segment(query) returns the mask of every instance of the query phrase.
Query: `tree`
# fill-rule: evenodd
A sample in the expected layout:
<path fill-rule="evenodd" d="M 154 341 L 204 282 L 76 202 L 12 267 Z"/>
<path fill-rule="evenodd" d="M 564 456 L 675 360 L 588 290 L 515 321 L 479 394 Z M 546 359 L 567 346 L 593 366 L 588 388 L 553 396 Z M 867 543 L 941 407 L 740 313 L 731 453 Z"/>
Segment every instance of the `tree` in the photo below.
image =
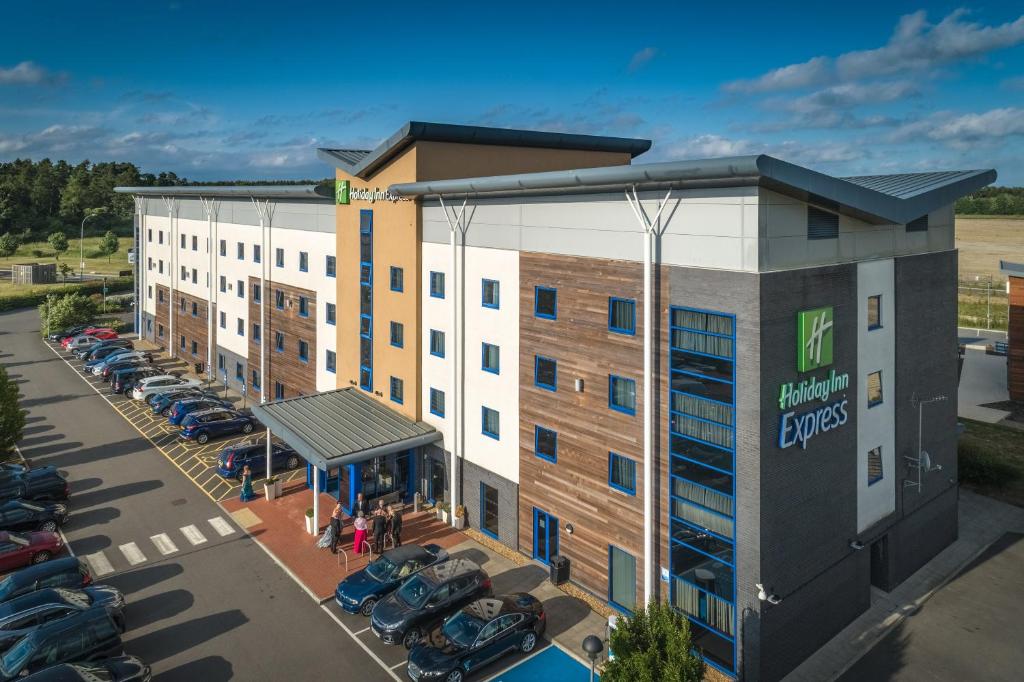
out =
<path fill-rule="evenodd" d="M 6 233 L 0 237 L 0 257 L 10 257 L 15 253 L 20 245 L 20 239 L 13 233 Z"/>
<path fill-rule="evenodd" d="M 63 232 L 53 232 L 48 236 L 47 241 L 55 253 L 55 258 L 59 260 L 60 255 L 68 250 L 69 244 L 67 237 Z"/>
<path fill-rule="evenodd" d="M 660 682 L 664 680 L 683 682 L 701 682 L 704 674 L 704 664 L 701 658 L 694 653 L 687 618 L 666 603 L 653 601 L 644 609 L 639 609 L 634 616 L 620 619 L 611 637 L 610 647 L 615 657 L 606 664 L 601 675 L 602 682 Z"/>
<path fill-rule="evenodd" d="M 44 336 L 50 333 L 74 326 L 89 323 L 97 314 L 97 305 L 87 297 L 78 293 L 70 293 L 65 295 L 50 294 L 44 302 L 39 307 L 41 323 L 41 331 Z"/>
<path fill-rule="evenodd" d="M 21 439 L 26 420 L 25 411 L 20 408 L 18 387 L 10 378 L 5 367 L 0 364 L 0 453 L 7 453 Z"/>
<path fill-rule="evenodd" d="M 60 272 L 63 280 L 64 285 L 66 286 L 67 276 L 75 271 L 65 262 L 62 262 L 59 267 Z"/>
<path fill-rule="evenodd" d="M 108 257 L 108 264 L 111 260 L 111 256 L 119 250 L 119 240 L 116 234 L 112 231 L 107 231 L 101 240 L 99 247 L 100 253 Z"/>

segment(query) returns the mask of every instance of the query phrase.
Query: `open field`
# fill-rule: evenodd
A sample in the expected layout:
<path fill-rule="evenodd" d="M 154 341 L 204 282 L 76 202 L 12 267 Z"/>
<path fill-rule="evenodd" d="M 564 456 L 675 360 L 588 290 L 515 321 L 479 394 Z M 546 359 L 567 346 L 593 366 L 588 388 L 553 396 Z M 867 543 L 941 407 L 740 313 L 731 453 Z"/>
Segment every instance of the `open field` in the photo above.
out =
<path fill-rule="evenodd" d="M 996 282 L 1005 281 L 1005 277 L 999 273 L 999 259 L 1017 262 L 1024 262 L 1024 217 L 998 216 L 985 217 L 973 216 L 956 216 L 956 246 L 959 250 L 959 269 L 961 279 L 991 275 Z"/>
<path fill-rule="evenodd" d="M 997 483 L 966 482 L 963 484 L 977 492 L 1017 506 L 1024 506 L 1024 432 L 1007 426 L 984 423 L 968 419 L 961 419 L 966 429 L 961 438 L 961 460 L 964 459 L 964 446 L 970 449 L 975 458 L 981 455 L 982 472 L 992 477 L 1002 479 Z M 962 460 L 961 467 L 966 465 Z"/>
<path fill-rule="evenodd" d="M 53 250 L 46 241 L 22 244 L 12 257 L 0 257 L 0 269 L 9 269 L 13 264 L 28 263 L 58 263 L 58 281 L 59 277 L 59 263 L 64 262 L 77 271 L 79 266 L 80 240 L 69 238 L 69 250 L 60 256 L 60 260 L 55 260 Z M 109 264 L 107 257 L 100 254 L 98 249 L 101 237 L 86 237 L 84 241 L 85 265 L 85 273 L 106 274 L 116 275 L 119 271 L 131 269 L 127 261 L 127 252 L 131 245 L 131 239 L 121 236 L 119 251 L 112 255 Z M 42 251 L 43 257 L 37 257 L 32 251 Z"/>

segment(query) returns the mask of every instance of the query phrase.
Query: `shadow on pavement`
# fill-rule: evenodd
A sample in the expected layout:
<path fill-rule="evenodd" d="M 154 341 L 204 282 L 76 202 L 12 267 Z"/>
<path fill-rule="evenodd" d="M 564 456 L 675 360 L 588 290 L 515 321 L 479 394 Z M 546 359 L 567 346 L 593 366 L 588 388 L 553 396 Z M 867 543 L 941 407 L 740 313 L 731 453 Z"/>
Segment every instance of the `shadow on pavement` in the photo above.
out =
<path fill-rule="evenodd" d="M 230 662 L 219 656 L 209 656 L 189 662 L 172 669 L 156 675 L 153 679 L 160 682 L 194 682 L 198 680 L 205 682 L 220 682 L 230 680 L 234 677 L 233 668 Z"/>
<path fill-rule="evenodd" d="M 66 435 L 59 433 L 28 437 L 22 439 L 19 444 L 19 448 L 23 450 L 30 449 L 36 446 L 65 439 Z"/>
<path fill-rule="evenodd" d="M 481 566 L 488 561 L 488 556 L 483 551 L 473 548 L 470 548 L 449 554 L 451 559 L 465 559 L 473 562 Z"/>
<path fill-rule="evenodd" d="M 47 431 L 53 430 L 55 427 L 49 424 L 44 425 L 32 426 L 24 428 L 22 434 L 23 436 L 27 436 Z"/>
<path fill-rule="evenodd" d="M 98 487 L 103 484 L 103 479 L 96 477 L 91 477 L 73 481 L 73 488 L 74 492 L 78 493 Z M 68 477 L 68 473 L 60 470 L 60 474 L 66 478 Z"/>
<path fill-rule="evenodd" d="M 21 405 L 22 409 L 28 409 L 35 406 L 48 405 L 91 396 L 95 394 L 82 392 L 84 393 L 67 394 L 58 394 L 50 396 L 25 400 L 21 401 Z"/>
<path fill-rule="evenodd" d="M 183 567 L 177 563 L 169 563 L 148 566 L 125 572 L 99 581 L 111 584 L 126 594 L 134 593 L 163 581 L 177 576 L 183 573 Z"/>
<path fill-rule="evenodd" d="M 492 575 L 494 586 L 495 594 L 501 594 L 511 592 L 528 592 L 536 588 L 547 579 L 548 574 L 537 566 L 529 564 L 513 568 L 503 572 Z"/>
<path fill-rule="evenodd" d="M 108 536 L 104 535 L 92 535 L 84 538 L 71 541 L 71 545 L 76 554 L 80 555 L 91 554 L 106 549 L 111 546 L 112 542 Z"/>
<path fill-rule="evenodd" d="M 33 460 L 37 458 L 64 452 L 71 449 L 79 448 L 84 444 L 79 441 L 65 441 L 48 445 L 38 446 L 26 449 L 22 449 L 23 456 L 28 460 Z"/>
<path fill-rule="evenodd" d="M 249 619 L 239 609 L 232 609 L 178 623 L 148 634 L 126 640 L 126 649 L 151 664 L 186 651 L 248 623 Z"/>
<path fill-rule="evenodd" d="M 151 446 L 146 440 L 140 437 L 134 437 L 112 443 L 84 448 L 79 447 L 81 443 L 72 443 L 77 448 L 72 452 L 65 452 L 69 447 L 63 447 L 53 453 L 44 453 L 46 446 L 35 449 L 31 452 L 31 456 L 37 458 L 46 454 L 52 455 L 43 463 L 61 467 L 68 467 L 120 456 L 144 452 Z M 62 452 L 58 456 L 57 452 Z M 27 458 L 30 453 L 26 453 Z"/>
<path fill-rule="evenodd" d="M 882 682 L 894 679 L 897 675 L 906 665 L 906 654 L 910 644 L 910 635 L 904 632 L 907 621 L 903 621 L 892 630 L 864 657 L 847 670 L 841 677 L 837 678 L 837 682 L 857 682 L 861 680 L 871 680 L 875 682 Z"/>
<path fill-rule="evenodd" d="M 157 623 L 168 618 L 175 616 L 191 608 L 195 601 L 192 593 L 182 589 L 175 589 L 145 598 L 128 604 L 126 608 L 127 616 L 127 622 L 130 628 L 134 629 Z"/>
<path fill-rule="evenodd" d="M 553 638 L 577 625 L 587 617 L 590 612 L 589 607 L 579 599 L 565 595 L 543 601 L 544 610 L 548 617 L 547 628 L 544 636 Z"/>
<path fill-rule="evenodd" d="M 75 508 L 87 508 L 122 499 L 126 497 L 151 491 L 163 487 L 164 483 L 159 480 L 151 479 L 147 480 L 117 485 L 82 494 L 72 494 L 71 501 Z"/>
<path fill-rule="evenodd" d="M 106 524 L 121 516 L 121 511 L 113 507 L 102 507 L 78 513 L 72 513 L 69 518 L 67 525 L 77 530 L 80 530 L 95 525 L 101 525 Z"/>

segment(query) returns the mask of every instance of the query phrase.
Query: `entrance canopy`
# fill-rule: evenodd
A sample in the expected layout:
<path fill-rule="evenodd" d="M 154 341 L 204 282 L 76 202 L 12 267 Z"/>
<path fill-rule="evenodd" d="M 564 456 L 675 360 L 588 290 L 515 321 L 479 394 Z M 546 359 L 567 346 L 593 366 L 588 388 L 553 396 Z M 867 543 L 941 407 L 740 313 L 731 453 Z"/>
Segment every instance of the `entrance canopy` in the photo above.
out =
<path fill-rule="evenodd" d="M 355 388 L 345 388 L 328 392 L 254 405 L 252 409 L 254 416 L 295 450 L 300 455 L 320 470 L 326 470 L 425 445 L 441 440 L 442 435 L 425 422 L 415 422 L 387 408 Z"/>

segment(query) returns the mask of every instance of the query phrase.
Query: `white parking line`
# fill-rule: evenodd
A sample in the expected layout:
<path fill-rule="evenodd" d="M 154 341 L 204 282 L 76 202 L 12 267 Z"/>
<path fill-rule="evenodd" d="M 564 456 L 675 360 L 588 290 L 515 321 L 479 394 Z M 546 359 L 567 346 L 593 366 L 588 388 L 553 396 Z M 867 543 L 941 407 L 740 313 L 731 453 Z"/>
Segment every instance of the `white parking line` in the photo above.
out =
<path fill-rule="evenodd" d="M 149 537 L 160 552 L 164 556 L 171 554 L 178 551 L 177 547 L 166 533 L 163 533 Z"/>
<path fill-rule="evenodd" d="M 349 628 L 325 605 L 321 605 L 321 607 L 351 638 L 383 669 L 397 682 L 402 682 L 402 678 L 395 674 L 392 669 L 383 662 L 362 640 L 355 636 Z"/>
<path fill-rule="evenodd" d="M 358 636 L 370 630 L 369 626 L 364 628 L 352 634 L 355 636 Z"/>
<path fill-rule="evenodd" d="M 132 566 L 145 562 L 147 560 L 145 556 L 139 548 L 133 541 L 119 546 L 119 549 Z"/>
<path fill-rule="evenodd" d="M 212 527 L 223 537 L 234 533 L 235 529 L 226 521 L 221 517 L 215 517 L 208 520 Z"/>
<path fill-rule="evenodd" d="M 92 569 L 95 576 L 100 577 L 114 572 L 113 566 L 102 551 L 95 552 L 84 557 Z"/>
<path fill-rule="evenodd" d="M 193 546 L 201 544 L 207 541 L 207 539 L 195 525 L 189 525 L 180 528 L 180 531 Z"/>
<path fill-rule="evenodd" d="M 391 666 L 391 669 L 394 670 L 401 667 L 401 666 L 406 665 L 408 661 L 407 660 L 399 663 L 393 666 Z"/>

